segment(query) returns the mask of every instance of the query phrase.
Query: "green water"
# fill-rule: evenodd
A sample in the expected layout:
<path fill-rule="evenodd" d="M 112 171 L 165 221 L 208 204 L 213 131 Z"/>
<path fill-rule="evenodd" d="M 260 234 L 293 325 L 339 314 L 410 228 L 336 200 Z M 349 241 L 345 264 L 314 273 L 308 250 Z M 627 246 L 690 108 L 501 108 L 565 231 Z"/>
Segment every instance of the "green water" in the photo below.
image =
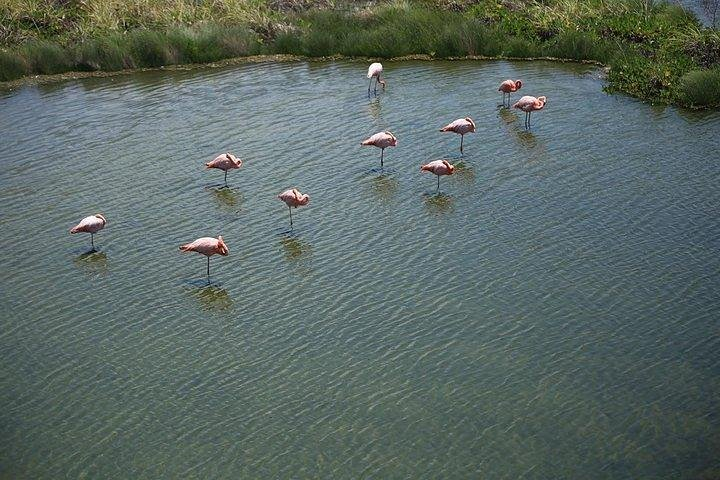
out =
<path fill-rule="evenodd" d="M 385 63 L 388 90 L 368 99 L 364 63 L 341 63 L 264 63 L 217 70 L 147 73 L 26 88 L 0 95 L 0 262 L 1 354 L 0 387 L 1 477 L 14 479 L 101 478 L 268 478 L 707 479 L 720 477 L 719 179 L 718 146 L 720 115 L 649 106 L 628 97 L 604 95 L 598 72 L 587 67 L 536 62 Z M 497 85 L 506 78 L 523 79 L 522 94 L 547 95 L 548 107 L 532 116 L 532 131 L 524 131 L 522 114 L 500 109 Z M 231 255 L 212 258 L 211 285 L 205 286 L 205 257 L 176 250 L 181 243 L 222 233 Z M 67 233 L 82 217 L 101 211 L 108 226 L 94 238 L 100 252 L 88 255 L 89 237 Z M 202 170 L 203 164 L 226 150 L 237 154 L 245 164 L 228 175 L 230 189 L 220 189 L 223 172 Z M 360 140 L 385 128 L 398 135 L 399 146 L 385 151 L 385 171 L 379 171 L 379 150 L 360 146 Z M 293 185 L 312 196 L 309 206 L 294 211 L 295 228 L 289 233 L 288 210 L 275 196 Z M 464 115 L 474 118 L 478 133 L 466 136 L 462 158 L 457 137 L 437 129 Z M 438 196 L 435 176 L 418 171 L 421 164 L 441 157 L 458 166 L 456 175 L 443 178 Z"/>

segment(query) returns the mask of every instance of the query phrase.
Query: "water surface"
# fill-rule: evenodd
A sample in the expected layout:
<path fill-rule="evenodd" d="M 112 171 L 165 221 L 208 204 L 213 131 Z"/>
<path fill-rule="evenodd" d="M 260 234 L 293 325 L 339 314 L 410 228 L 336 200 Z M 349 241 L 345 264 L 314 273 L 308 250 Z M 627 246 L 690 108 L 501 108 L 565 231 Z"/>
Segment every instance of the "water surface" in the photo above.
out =
<path fill-rule="evenodd" d="M 389 89 L 368 99 L 364 62 L 260 64 L 185 72 L 151 72 L 20 89 L 0 96 L 0 226 L 4 245 L 0 252 L 0 359 L 1 475 L 5 478 L 619 478 L 695 479 L 720 477 L 720 331 L 718 327 L 720 169 L 717 152 L 720 115 L 654 107 L 621 95 L 606 96 L 597 71 L 584 66 L 531 62 L 385 63 Z M 521 113 L 499 109 L 498 83 L 505 78 L 523 78 L 523 94 L 546 95 L 549 103 L 526 132 Z M 205 285 L 205 257 L 177 252 L 177 246 L 198 237 L 223 234 L 231 256 L 212 258 L 211 285 Z M 95 237 L 100 252 L 89 253 L 89 238 L 67 232 L 83 216 L 100 211 L 108 218 L 108 227 Z M 243 158 L 243 168 L 228 174 L 230 188 L 221 190 L 222 172 L 202 170 L 203 164 L 226 150 Z M 386 150 L 384 171 L 379 171 L 379 150 L 360 146 L 361 139 L 385 128 L 398 135 L 399 147 Z M 312 196 L 310 204 L 294 213 L 295 227 L 290 233 L 287 208 L 274 196 L 293 185 Z M 465 138 L 465 155 L 459 156 L 459 137 L 437 129 L 464 115 L 474 118 L 479 131 Z M 442 157 L 458 166 L 457 175 L 443 178 L 438 195 L 434 176 L 419 171 L 420 164 Z"/>

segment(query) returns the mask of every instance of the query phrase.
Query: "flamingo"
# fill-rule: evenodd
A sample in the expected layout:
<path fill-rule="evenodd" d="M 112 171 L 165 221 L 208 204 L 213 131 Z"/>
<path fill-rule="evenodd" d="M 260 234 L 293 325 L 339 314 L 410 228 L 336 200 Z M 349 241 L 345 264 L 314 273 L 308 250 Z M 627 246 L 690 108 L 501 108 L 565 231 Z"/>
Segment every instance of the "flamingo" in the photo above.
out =
<path fill-rule="evenodd" d="M 70 233 L 73 234 L 82 232 L 91 234 L 91 245 L 93 250 L 95 249 L 94 244 L 94 234 L 103 229 L 107 222 L 105 217 L 101 214 L 96 214 L 84 218 L 75 226 L 70 229 Z"/>
<path fill-rule="evenodd" d="M 372 83 L 372 79 L 375 78 L 376 80 L 374 91 L 374 93 L 377 93 L 377 83 L 381 84 L 384 91 L 386 84 L 386 82 L 380 78 L 383 72 L 383 68 L 381 63 L 375 62 L 370 65 L 368 69 L 367 78 L 371 79 L 368 88 L 368 95 L 370 94 L 370 90 Z"/>
<path fill-rule="evenodd" d="M 499 87 L 498 91 L 501 91 L 503 95 L 503 106 L 505 106 L 505 96 L 507 93 L 508 99 L 508 107 L 509 105 L 510 94 L 518 90 L 522 87 L 522 80 L 514 80 L 509 79 L 502 82 Z"/>
<path fill-rule="evenodd" d="M 230 253 L 221 235 L 217 238 L 207 237 L 198 238 L 193 242 L 179 246 L 179 250 L 183 252 L 196 252 L 207 256 L 207 273 L 208 285 L 210 282 L 210 256 L 217 254 L 226 256 Z"/>
<path fill-rule="evenodd" d="M 394 134 L 388 131 L 384 131 L 375 134 L 361 142 L 361 146 L 375 146 L 381 149 L 381 168 L 383 167 L 384 149 L 391 146 L 393 147 L 397 146 L 397 139 Z"/>
<path fill-rule="evenodd" d="M 547 101 L 545 96 L 536 97 L 530 96 L 522 96 L 512 107 L 523 110 L 526 114 L 525 119 L 525 126 L 528 130 L 530 127 L 530 114 L 534 111 L 538 111 L 543 109 L 547 102 Z"/>
<path fill-rule="evenodd" d="M 461 154 L 463 151 L 463 146 L 464 134 L 468 133 L 472 133 L 476 131 L 476 126 L 472 119 L 467 117 L 463 119 L 458 119 L 440 129 L 441 132 L 453 132 L 461 135 L 461 143 L 460 148 Z"/>
<path fill-rule="evenodd" d="M 446 160 L 436 160 L 421 166 L 419 171 L 427 171 L 432 173 L 436 175 L 438 180 L 437 185 L 437 190 L 439 190 L 440 182 L 440 176 L 445 175 L 451 175 L 455 172 L 455 167 Z"/>
<path fill-rule="evenodd" d="M 218 156 L 210 162 L 205 163 L 206 168 L 209 169 L 216 168 L 225 171 L 225 185 L 227 188 L 227 174 L 228 170 L 233 169 L 239 169 L 242 165 L 242 160 L 236 157 L 230 153 L 226 153 Z"/>
<path fill-rule="evenodd" d="M 292 214 L 292 208 L 295 208 L 309 204 L 310 198 L 308 194 L 303 194 L 298 190 L 296 188 L 292 188 L 282 192 L 278 196 L 279 199 L 286 203 L 289 209 L 290 213 L 290 226 L 292 230 L 293 225 Z"/>

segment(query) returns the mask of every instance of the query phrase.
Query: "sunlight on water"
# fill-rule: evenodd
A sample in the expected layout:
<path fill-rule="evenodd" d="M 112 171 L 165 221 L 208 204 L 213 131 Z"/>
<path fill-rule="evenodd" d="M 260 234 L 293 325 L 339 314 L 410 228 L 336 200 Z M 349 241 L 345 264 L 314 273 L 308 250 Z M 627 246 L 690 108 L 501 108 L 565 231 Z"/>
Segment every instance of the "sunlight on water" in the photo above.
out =
<path fill-rule="evenodd" d="M 716 162 L 720 114 L 653 107 L 627 97 L 605 95 L 598 72 L 585 66 L 530 62 L 437 62 L 385 63 L 388 90 L 367 98 L 364 63 L 269 63 L 185 72 L 154 72 L 25 88 L 0 95 L 0 224 L 2 228 L 0 303 L 2 309 L 0 414 L 5 448 L 0 472 L 7 478 L 627 478 L 708 479 L 720 476 L 720 338 L 718 328 L 720 165 Z M 499 108 L 498 84 L 506 78 L 523 79 L 521 94 L 548 96 L 547 108 L 532 115 L 532 130 L 523 128 L 524 113 Z M 178 253 L 178 245 L 199 237 L 223 235 L 231 254 L 213 257 L 208 285 L 205 256 Z M 108 226 L 94 237 L 98 252 L 90 252 L 90 238 L 67 233 L 82 217 L 101 211 Z M 359 146 L 362 139 L 382 130 L 392 130 L 400 143 L 386 151 L 382 170 L 377 148 Z M 294 186 L 311 195 L 310 205 L 294 210 L 292 230 L 287 209 L 276 194 Z M 243 159 L 242 169 L 230 171 L 225 189 L 222 173 L 202 165 L 228 150 Z M 478 133 L 466 135 L 461 156 L 458 136 L 437 130 L 465 115 L 474 118 Z M 418 167 L 434 159 L 447 159 L 458 171 L 440 179 Z"/>

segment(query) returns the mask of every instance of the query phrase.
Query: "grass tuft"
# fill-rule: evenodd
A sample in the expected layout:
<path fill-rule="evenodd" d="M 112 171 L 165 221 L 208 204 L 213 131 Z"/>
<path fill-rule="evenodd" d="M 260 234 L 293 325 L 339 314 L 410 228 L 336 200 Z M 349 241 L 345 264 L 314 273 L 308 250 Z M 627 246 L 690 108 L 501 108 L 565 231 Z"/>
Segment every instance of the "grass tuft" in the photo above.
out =
<path fill-rule="evenodd" d="M 8 81 L 17 79 L 29 74 L 29 67 L 23 57 L 15 52 L 8 52 L 0 50 L 0 81 Z"/>
<path fill-rule="evenodd" d="M 54 74 L 68 71 L 72 68 L 73 64 L 67 51 L 55 42 L 42 40 L 35 40 L 23 46 L 20 53 L 24 58 L 33 73 L 44 74 Z"/>
<path fill-rule="evenodd" d="M 680 81 L 680 93 L 687 104 L 697 107 L 720 107 L 720 69 L 714 69 L 710 70 L 697 70 L 689 72 L 682 77 Z"/>

